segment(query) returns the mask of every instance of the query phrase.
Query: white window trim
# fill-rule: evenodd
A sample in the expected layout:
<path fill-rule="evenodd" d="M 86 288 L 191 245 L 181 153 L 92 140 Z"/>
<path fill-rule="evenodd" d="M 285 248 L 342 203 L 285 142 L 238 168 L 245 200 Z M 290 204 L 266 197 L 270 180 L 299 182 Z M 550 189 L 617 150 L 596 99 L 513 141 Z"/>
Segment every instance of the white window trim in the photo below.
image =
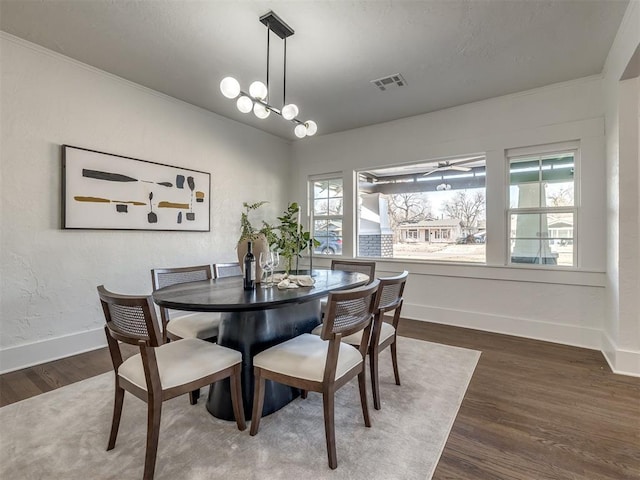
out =
<path fill-rule="evenodd" d="M 342 253 L 339 254 L 327 255 L 332 257 L 333 256 L 342 257 L 344 254 L 344 239 L 345 209 L 346 192 L 345 189 L 344 172 L 332 172 L 330 173 L 311 175 L 307 177 L 307 199 L 308 207 L 307 218 L 309 231 L 313 236 L 314 230 L 314 223 L 317 218 L 315 214 L 315 194 L 313 186 L 313 182 L 321 181 L 340 180 L 342 183 L 342 189 L 343 211 L 342 215 L 322 215 L 319 217 L 323 220 L 340 220 L 343 227 L 342 237 L 343 243 L 343 248 Z"/>
<path fill-rule="evenodd" d="M 580 270 L 578 250 L 580 246 L 579 231 L 580 187 L 580 141 L 574 141 L 515 148 L 505 150 L 505 194 L 506 216 L 505 221 L 506 229 L 505 236 L 506 240 L 505 265 L 510 268 L 566 270 Z M 511 161 L 520 158 L 535 156 L 542 156 L 563 153 L 573 153 L 574 159 L 574 203 L 572 207 L 547 207 L 525 208 L 510 208 L 510 169 Z M 555 213 L 572 213 L 574 219 L 573 232 L 573 265 L 569 266 L 559 265 L 512 263 L 510 242 L 511 238 L 511 215 L 531 213 L 542 214 Z"/>

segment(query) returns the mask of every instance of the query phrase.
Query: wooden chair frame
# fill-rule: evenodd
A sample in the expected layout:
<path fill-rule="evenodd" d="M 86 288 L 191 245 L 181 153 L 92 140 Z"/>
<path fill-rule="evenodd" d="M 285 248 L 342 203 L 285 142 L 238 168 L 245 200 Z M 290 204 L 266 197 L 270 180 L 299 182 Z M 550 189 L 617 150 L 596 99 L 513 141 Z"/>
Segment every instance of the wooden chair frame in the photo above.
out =
<path fill-rule="evenodd" d="M 369 278 L 368 284 L 371 284 L 375 279 L 376 262 L 372 261 L 345 260 L 337 259 L 333 259 L 331 263 L 331 270 L 335 270 L 354 271 L 367 274 Z M 368 273 L 364 272 L 368 269 Z"/>
<path fill-rule="evenodd" d="M 154 475 L 160 427 L 162 405 L 164 401 L 200 388 L 226 378 L 230 378 L 233 409 L 238 429 L 245 430 L 246 426 L 243 410 L 241 386 L 241 362 L 230 367 L 186 384 L 167 389 L 162 388 L 156 357 L 155 349 L 163 344 L 162 334 L 159 329 L 154 304 L 151 297 L 144 297 L 115 294 L 106 290 L 103 286 L 98 286 L 98 292 L 106 320 L 105 331 L 115 374 L 115 391 L 113 417 L 107 450 L 112 450 L 115 446 L 122 412 L 125 389 L 148 404 L 146 452 L 143 479 L 151 480 Z M 139 347 L 146 380 L 147 390 L 143 389 L 117 374 L 123 362 L 119 341 Z M 113 323 L 109 306 L 114 305 L 129 307 L 136 307 L 142 309 L 148 335 L 138 335 L 122 331 Z"/>
<path fill-rule="evenodd" d="M 251 429 L 249 434 L 256 435 L 258 431 L 263 407 L 265 390 L 265 380 L 271 380 L 301 389 L 305 392 L 310 391 L 322 393 L 326 442 L 329 465 L 331 469 L 337 468 L 337 457 L 335 437 L 335 392 L 341 387 L 356 376 L 358 377 L 360 397 L 365 426 L 370 427 L 371 423 L 368 409 L 365 377 L 364 358 L 367 351 L 373 316 L 377 288 L 379 283 L 377 280 L 369 285 L 350 290 L 331 293 L 329 297 L 327 313 L 321 333 L 321 339 L 329 342 L 323 380 L 319 382 L 290 376 L 256 367 L 254 367 L 255 382 Z M 363 358 L 363 362 L 350 370 L 339 379 L 335 380 L 341 338 L 364 329 L 364 333 L 358 349 Z M 369 304 L 369 315 L 366 319 L 342 328 L 334 324 L 338 303 L 356 299 L 365 298 L 371 296 Z"/>
<path fill-rule="evenodd" d="M 368 351 L 369 355 L 370 371 L 374 403 L 374 407 L 377 411 L 381 409 L 378 368 L 379 362 L 379 353 L 386 348 L 390 346 L 394 374 L 396 385 L 401 385 L 397 359 L 397 344 L 396 342 L 397 332 L 403 301 L 403 294 L 408 274 L 408 270 L 394 277 L 379 278 L 380 284 L 375 298 L 373 326 Z M 393 325 L 395 331 L 393 336 L 389 337 L 380 344 L 379 342 L 383 321 L 384 323 L 384 315 L 393 311 L 394 313 L 391 324 Z M 393 302 L 385 305 L 380 305 L 384 295 L 385 288 L 394 285 L 400 285 L 397 296 Z"/>
<path fill-rule="evenodd" d="M 202 272 L 209 281 L 212 277 L 212 269 L 209 264 L 196 266 L 169 268 L 160 268 L 151 270 L 153 292 L 160 288 L 161 281 L 160 279 L 162 275 L 178 274 L 185 273 L 183 274 Z M 181 337 L 168 331 L 168 324 L 170 320 L 169 309 L 160 306 L 160 312 L 163 328 L 163 339 L 164 343 L 181 339 Z M 191 392 L 189 395 L 190 405 L 196 405 L 200 395 L 200 391 L 198 389 Z M 206 340 L 212 341 L 216 341 L 216 336 Z M 176 282 L 176 284 L 186 282 Z"/>
<path fill-rule="evenodd" d="M 174 274 L 198 272 L 204 272 L 206 281 L 212 279 L 212 270 L 211 265 L 206 265 L 192 266 L 188 267 L 168 268 L 159 268 L 151 270 L 153 292 L 160 288 L 160 276 L 167 274 Z M 174 340 L 179 340 L 181 337 L 174 335 L 167 331 L 167 326 L 170 320 L 168 309 L 160 306 L 160 311 L 163 329 L 163 339 L 165 343 L 167 339 Z M 176 282 L 177 284 L 181 282 Z"/>
<path fill-rule="evenodd" d="M 239 262 L 231 262 L 227 263 L 213 263 L 213 270 L 214 278 L 223 278 L 228 277 L 233 275 L 229 275 L 221 274 L 221 269 L 235 267 L 239 268 L 241 273 L 242 271 L 242 267 Z"/>

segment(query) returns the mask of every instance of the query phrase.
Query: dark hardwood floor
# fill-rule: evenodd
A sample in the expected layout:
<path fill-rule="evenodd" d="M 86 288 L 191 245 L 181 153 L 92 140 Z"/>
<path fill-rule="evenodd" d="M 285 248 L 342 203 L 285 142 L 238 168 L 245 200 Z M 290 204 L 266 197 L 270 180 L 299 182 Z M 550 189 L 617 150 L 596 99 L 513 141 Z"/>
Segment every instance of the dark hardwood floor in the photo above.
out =
<path fill-rule="evenodd" d="M 401 335 L 450 345 L 479 350 L 482 354 L 433 478 L 463 480 L 497 479 L 522 480 L 565 479 L 606 480 L 640 479 L 640 378 L 612 374 L 601 352 L 509 336 L 422 322 L 402 320 L 399 331 Z M 106 348 L 0 376 L 0 407 L 111 370 L 111 365 Z"/>

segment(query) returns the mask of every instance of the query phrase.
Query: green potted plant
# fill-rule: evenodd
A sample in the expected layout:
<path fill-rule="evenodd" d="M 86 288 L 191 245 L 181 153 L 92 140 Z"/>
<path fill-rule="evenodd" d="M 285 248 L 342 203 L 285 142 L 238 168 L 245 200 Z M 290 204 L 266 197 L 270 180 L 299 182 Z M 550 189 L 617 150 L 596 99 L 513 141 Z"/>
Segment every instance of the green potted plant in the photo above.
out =
<path fill-rule="evenodd" d="M 312 239 L 311 232 L 305 231 L 304 227 L 300 222 L 300 208 L 297 202 L 292 202 L 284 212 L 282 216 L 278 217 L 279 224 L 277 228 L 278 235 L 274 235 L 275 244 L 280 254 L 285 260 L 284 265 L 286 273 L 297 267 L 297 262 L 293 263 L 300 257 L 300 255 L 309 245 Z M 319 241 L 313 240 L 314 247 L 319 245 Z"/>

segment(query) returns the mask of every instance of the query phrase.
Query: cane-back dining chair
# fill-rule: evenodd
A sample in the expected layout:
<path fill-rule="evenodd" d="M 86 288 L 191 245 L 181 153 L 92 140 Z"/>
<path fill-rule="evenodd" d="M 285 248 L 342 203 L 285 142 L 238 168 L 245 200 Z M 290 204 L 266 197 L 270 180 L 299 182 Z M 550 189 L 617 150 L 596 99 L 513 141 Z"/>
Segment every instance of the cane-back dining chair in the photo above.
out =
<path fill-rule="evenodd" d="M 190 338 L 164 343 L 151 297 L 122 295 L 107 291 L 103 286 L 99 286 L 98 291 L 106 321 L 105 330 L 115 375 L 115 393 L 112 425 L 107 450 L 114 449 L 121 417 L 125 390 L 144 401 L 148 404 L 146 449 L 143 479 L 148 480 L 153 478 L 156 460 L 163 401 L 167 400 L 226 378 L 230 378 L 232 404 L 238 430 L 246 429 L 240 383 L 242 358 L 240 352 L 195 338 Z M 123 361 L 119 342 L 138 346 L 141 352 Z"/>
<path fill-rule="evenodd" d="M 221 263 L 213 264 L 215 278 L 220 278 L 234 276 L 242 276 L 242 269 L 239 262 L 232 262 L 230 263 Z"/>
<path fill-rule="evenodd" d="M 334 470 L 337 466 L 337 458 L 335 437 L 334 396 L 336 391 L 354 377 L 358 377 L 361 405 L 366 426 L 371 427 L 367 402 L 364 362 L 373 315 L 373 310 L 378 280 L 368 285 L 350 290 L 331 293 L 329 297 L 327 313 L 320 336 L 309 334 L 304 334 L 276 345 L 256 355 L 253 360 L 254 365 L 255 385 L 250 435 L 257 435 L 263 408 L 265 389 L 265 380 L 271 380 L 307 391 L 321 392 L 323 397 L 325 433 L 329 467 Z M 349 335 L 364 329 L 365 333 L 358 348 L 340 341 L 343 335 Z"/>
<path fill-rule="evenodd" d="M 163 327 L 164 339 L 177 340 L 183 338 L 198 338 L 216 342 L 221 316 L 220 312 L 195 312 L 189 313 L 160 308 Z M 212 279 L 212 267 L 207 265 L 188 267 L 155 269 L 151 271 L 153 290 L 172 285 L 189 282 Z M 241 275 L 239 263 L 213 264 L 213 274 L 215 278 Z M 200 395 L 199 389 L 189 394 L 190 404 L 195 405 Z"/>
<path fill-rule="evenodd" d="M 376 266 L 375 262 L 367 261 L 345 260 L 338 260 L 334 259 L 331 263 L 331 270 L 336 270 L 361 273 L 366 274 L 369 278 L 368 283 L 372 283 L 375 279 L 375 270 Z M 325 314 L 328 297 L 324 297 L 320 299 L 322 316 Z"/>
<path fill-rule="evenodd" d="M 164 339 L 176 340 L 184 338 L 197 338 L 215 341 L 218 333 L 218 328 L 220 321 L 220 312 L 182 312 L 160 307 Z M 183 283 L 212 279 L 212 270 L 210 264 L 197 266 L 174 268 L 159 268 L 151 270 L 152 284 L 154 292 L 161 288 Z"/>
<path fill-rule="evenodd" d="M 331 270 L 336 270 L 352 272 L 356 272 L 365 274 L 369 276 L 369 282 L 367 283 L 372 283 L 375 279 L 375 275 L 376 263 L 372 261 L 344 260 L 338 260 L 334 259 L 331 263 Z"/>
<path fill-rule="evenodd" d="M 378 369 L 380 352 L 390 346 L 391 356 L 396 386 L 401 384 L 400 380 L 397 357 L 397 348 L 396 337 L 403 301 L 403 293 L 408 275 L 408 270 L 392 277 L 379 277 L 380 282 L 375 301 L 373 325 L 368 349 L 372 389 L 375 409 L 380 410 L 381 406 Z M 358 346 L 361 342 L 363 331 L 342 338 L 343 342 Z M 392 311 L 393 315 L 391 323 L 383 321 L 385 314 L 390 314 Z"/>

